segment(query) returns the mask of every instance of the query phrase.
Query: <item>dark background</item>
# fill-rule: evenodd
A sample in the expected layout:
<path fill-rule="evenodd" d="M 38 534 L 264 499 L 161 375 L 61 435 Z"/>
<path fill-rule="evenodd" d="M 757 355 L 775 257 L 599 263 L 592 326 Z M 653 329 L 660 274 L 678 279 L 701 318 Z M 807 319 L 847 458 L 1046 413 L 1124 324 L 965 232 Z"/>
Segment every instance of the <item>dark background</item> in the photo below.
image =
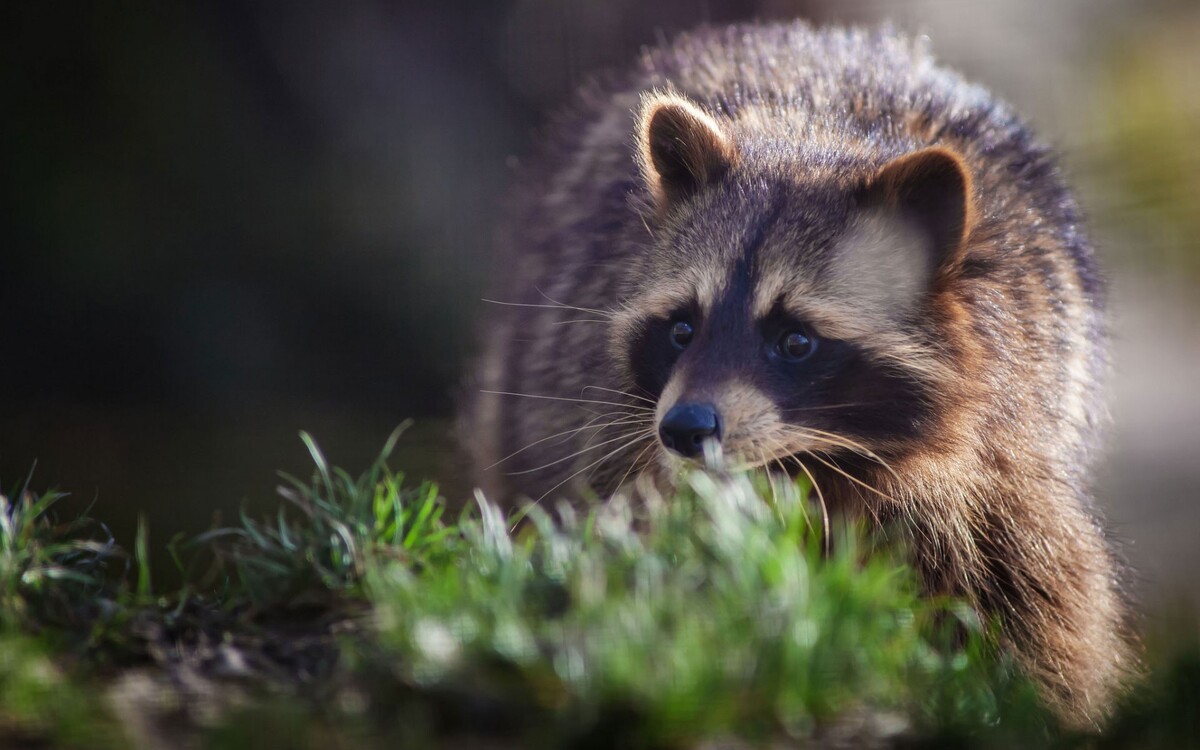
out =
<path fill-rule="evenodd" d="M 1200 473 L 1200 313 L 1193 299 L 1200 274 L 1200 147 L 1200 12 L 1194 2 L 1137 3 L 1133 0 L 837 2 L 682 2 L 546 0 L 415 3 L 221 0 L 196 4 L 17 3 L 0 13 L 0 486 L 11 491 L 38 460 L 33 486 L 67 489 L 76 509 L 89 505 L 128 544 L 139 513 L 146 516 L 156 540 L 208 527 L 216 514 L 271 506 L 275 469 L 308 472 L 297 430 L 310 430 L 335 461 L 353 472 L 366 467 L 396 423 L 418 418 L 395 463 L 419 475 L 440 475 L 460 494 L 445 435 L 485 280 L 489 243 L 510 164 L 530 150 L 538 125 L 589 73 L 628 62 L 642 46 L 698 23 L 769 17 L 872 23 L 885 19 L 930 38 L 941 57 L 1012 101 L 1063 151 L 1114 277 L 1118 361 L 1112 457 L 1102 471 L 1101 503 L 1139 570 L 1139 588 L 1151 599 L 1197 594 Z"/>

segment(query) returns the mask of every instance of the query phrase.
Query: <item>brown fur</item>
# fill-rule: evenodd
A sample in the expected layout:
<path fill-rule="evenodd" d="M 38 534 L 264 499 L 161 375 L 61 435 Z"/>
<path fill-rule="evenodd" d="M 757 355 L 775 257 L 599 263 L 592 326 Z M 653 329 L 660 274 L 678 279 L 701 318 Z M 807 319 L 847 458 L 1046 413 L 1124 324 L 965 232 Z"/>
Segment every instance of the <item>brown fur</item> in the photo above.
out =
<path fill-rule="evenodd" d="M 1091 501 L 1090 471 L 1104 421 L 1101 389 L 1108 365 L 1101 282 L 1075 206 L 1050 155 L 1004 105 L 933 63 L 923 48 L 890 32 L 824 30 L 793 24 L 703 30 L 650 50 L 626 79 L 586 89 L 522 178 L 502 241 L 495 309 L 484 326 L 484 347 L 462 423 L 481 485 L 495 499 L 605 496 L 639 473 L 668 478 L 681 461 L 658 440 L 656 428 L 673 405 L 711 404 L 722 417 L 721 448 L 734 463 L 810 474 L 832 509 L 907 530 L 929 592 L 961 595 L 1004 624 L 1006 643 L 1065 717 L 1077 723 L 1099 723 L 1133 663 L 1116 569 Z M 818 342 L 804 361 L 780 360 L 777 340 L 797 330 Z M 686 349 L 670 348 L 671 326 L 681 320 L 695 328 Z"/>

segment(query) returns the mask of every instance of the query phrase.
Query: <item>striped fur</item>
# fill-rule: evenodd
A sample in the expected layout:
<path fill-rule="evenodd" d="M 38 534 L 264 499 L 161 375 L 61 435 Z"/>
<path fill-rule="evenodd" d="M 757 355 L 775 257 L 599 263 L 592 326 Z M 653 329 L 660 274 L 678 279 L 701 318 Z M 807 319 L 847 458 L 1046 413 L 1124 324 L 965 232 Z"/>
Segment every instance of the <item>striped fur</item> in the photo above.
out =
<path fill-rule="evenodd" d="M 676 463 L 655 438 L 664 411 L 682 399 L 711 401 L 725 419 L 723 449 L 742 463 L 811 473 L 831 508 L 907 529 L 929 592 L 968 596 L 984 614 L 1002 618 L 1008 645 L 1067 719 L 1079 723 L 1099 723 L 1133 661 L 1117 571 L 1092 505 L 1090 475 L 1106 415 L 1100 394 L 1108 365 L 1102 282 L 1075 205 L 1051 156 L 1009 108 L 935 63 L 921 45 L 889 31 L 820 30 L 798 23 L 703 29 L 648 51 L 627 75 L 583 89 L 573 109 L 543 135 L 540 154 L 521 173 L 501 239 L 496 276 L 479 359 L 460 423 L 481 487 L 496 499 L 604 496 L 636 474 L 665 475 Z M 946 250 L 924 256 L 922 239 L 873 209 L 868 197 L 888 170 L 902 183 L 929 171 L 966 201 L 960 215 L 944 220 Z M 819 338 L 813 366 L 791 380 L 764 360 L 763 339 L 775 320 L 800 320 Z M 665 350 L 668 324 L 681 313 L 696 323 L 695 341 L 681 354 Z"/>

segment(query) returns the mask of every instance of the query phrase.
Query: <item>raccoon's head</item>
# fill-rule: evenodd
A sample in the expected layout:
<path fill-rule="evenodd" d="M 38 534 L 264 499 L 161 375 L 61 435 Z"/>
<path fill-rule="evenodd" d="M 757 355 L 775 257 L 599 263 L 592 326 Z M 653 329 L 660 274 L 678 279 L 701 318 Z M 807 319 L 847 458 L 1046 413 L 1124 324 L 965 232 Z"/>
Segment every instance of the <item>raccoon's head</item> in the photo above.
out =
<path fill-rule="evenodd" d="M 659 93 L 645 100 L 638 135 L 649 243 L 628 275 L 623 307 L 614 319 L 609 348 L 629 387 L 654 401 L 663 461 L 698 458 L 717 448 L 736 466 L 783 465 L 794 456 L 886 452 L 912 444 L 936 414 L 936 398 L 949 367 L 939 335 L 937 299 L 960 269 L 972 214 L 971 181 L 962 158 L 941 146 L 888 154 L 778 131 L 786 119 L 765 128 L 751 120 L 719 121 L 680 96 Z"/>

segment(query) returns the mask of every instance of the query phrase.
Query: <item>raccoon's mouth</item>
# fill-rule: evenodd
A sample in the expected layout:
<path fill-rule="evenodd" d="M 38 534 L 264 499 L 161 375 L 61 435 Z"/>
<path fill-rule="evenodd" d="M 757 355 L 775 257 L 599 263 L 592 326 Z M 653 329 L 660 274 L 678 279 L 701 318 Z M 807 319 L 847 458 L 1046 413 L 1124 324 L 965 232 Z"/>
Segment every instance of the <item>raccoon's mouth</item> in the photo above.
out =
<path fill-rule="evenodd" d="M 703 468 L 710 471 L 731 472 L 762 471 L 771 476 L 792 480 L 807 478 L 811 480 L 813 467 L 827 464 L 833 457 L 827 454 L 822 458 L 806 451 L 777 455 L 751 450 L 727 449 L 721 441 L 705 440 L 701 452 L 697 456 L 685 457 L 661 445 L 660 460 L 664 469 L 675 472 L 686 467 Z"/>
<path fill-rule="evenodd" d="M 804 453 L 796 454 L 774 455 L 752 451 L 727 450 L 721 441 L 709 439 L 703 441 L 696 455 L 684 456 L 662 444 L 660 454 L 664 466 L 675 469 L 691 466 L 712 471 L 732 472 L 765 471 L 771 475 L 793 479 L 807 475 L 803 462 Z"/>

